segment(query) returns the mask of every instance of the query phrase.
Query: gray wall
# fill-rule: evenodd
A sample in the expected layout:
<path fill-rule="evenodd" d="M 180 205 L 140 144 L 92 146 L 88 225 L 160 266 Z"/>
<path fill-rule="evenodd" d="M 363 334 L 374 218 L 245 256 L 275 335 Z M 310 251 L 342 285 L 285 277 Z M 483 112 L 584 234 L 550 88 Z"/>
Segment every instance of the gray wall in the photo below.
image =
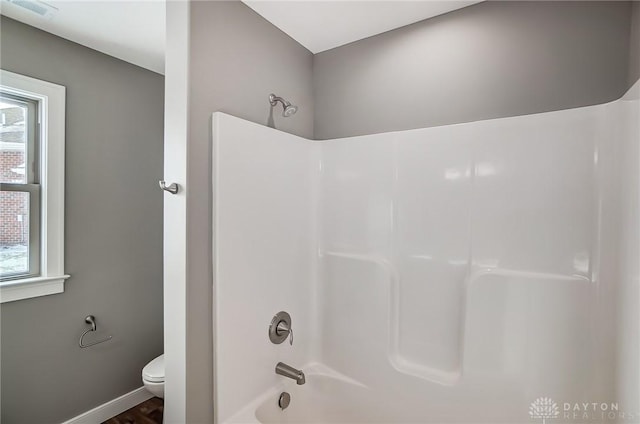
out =
<path fill-rule="evenodd" d="M 630 87 L 640 78 L 640 1 L 632 1 L 631 19 L 630 38 L 629 63 L 629 76 L 627 85 Z"/>
<path fill-rule="evenodd" d="M 189 122 L 187 185 L 187 241 L 188 245 L 187 268 L 187 311 L 187 421 L 194 423 L 212 422 L 212 365 L 213 361 L 211 317 L 212 313 L 211 222 L 211 141 L 210 128 L 212 112 L 221 111 L 258 123 L 267 124 L 270 110 L 268 95 L 272 92 L 289 99 L 301 108 L 294 117 L 286 119 L 274 112 L 275 126 L 284 131 L 311 138 L 313 134 L 312 54 L 249 8 L 238 1 L 191 2 Z"/>
<path fill-rule="evenodd" d="M 472 6 L 318 54 L 314 58 L 315 138 L 322 139 L 425 127 L 570 108 L 610 101 L 621 96 L 627 88 L 631 2 L 499 2 L 489 1 Z"/>
<path fill-rule="evenodd" d="M 1 304 L 1 418 L 4 423 L 50 423 L 61 422 L 141 386 L 141 368 L 162 351 L 162 194 L 157 185 L 163 170 L 163 80 L 162 76 L 3 17 L 0 32 L 3 69 L 63 85 L 67 87 L 66 134 L 65 269 L 71 276 L 61 294 Z M 84 316 L 94 314 L 100 327 L 115 335 L 111 342 L 86 349 L 78 349 L 78 338 L 85 328 Z"/>

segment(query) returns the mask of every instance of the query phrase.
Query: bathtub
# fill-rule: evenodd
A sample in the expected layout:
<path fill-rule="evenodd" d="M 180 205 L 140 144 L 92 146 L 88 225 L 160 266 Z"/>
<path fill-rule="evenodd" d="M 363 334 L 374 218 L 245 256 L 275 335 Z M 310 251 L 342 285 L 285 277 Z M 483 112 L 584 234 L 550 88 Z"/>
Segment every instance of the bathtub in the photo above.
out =
<path fill-rule="evenodd" d="M 283 378 L 275 385 L 252 401 L 223 424 L 283 423 L 298 424 L 321 424 L 394 423 L 398 424 L 421 423 L 504 423 L 514 424 L 513 416 L 519 417 L 517 422 L 528 422 L 528 417 L 524 411 L 510 407 L 519 403 L 513 395 L 518 390 L 505 390 L 501 395 L 505 405 L 490 418 L 482 413 L 490 396 L 484 398 L 474 393 L 477 388 L 475 384 L 456 389 L 438 384 L 427 387 L 423 386 L 424 382 L 405 376 L 381 386 L 363 384 L 321 363 L 311 363 L 303 367 L 307 383 L 298 387 L 294 382 Z M 290 406 L 282 411 L 277 403 L 281 393 L 287 391 L 291 396 Z M 566 422 L 561 417 L 555 422 Z"/>
<path fill-rule="evenodd" d="M 310 423 L 358 423 L 385 422 L 398 421 L 398 410 L 390 405 L 380 403 L 372 390 L 366 386 L 321 364 L 314 363 L 305 366 L 306 384 L 299 386 L 292 381 L 284 380 L 257 398 L 238 413 L 228 420 L 228 423 L 293 423 L 297 424 Z M 291 395 L 291 401 L 289 407 L 282 411 L 278 405 L 280 394 L 285 391 Z"/>

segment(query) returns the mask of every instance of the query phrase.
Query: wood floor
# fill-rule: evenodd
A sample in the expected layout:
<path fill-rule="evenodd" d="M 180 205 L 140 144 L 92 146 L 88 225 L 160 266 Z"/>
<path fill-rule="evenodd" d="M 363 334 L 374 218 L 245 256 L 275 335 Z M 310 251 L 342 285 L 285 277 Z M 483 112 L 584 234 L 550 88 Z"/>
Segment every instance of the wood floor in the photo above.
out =
<path fill-rule="evenodd" d="M 162 424 L 163 416 L 163 400 L 159 398 L 154 397 L 106 421 L 101 424 Z"/>

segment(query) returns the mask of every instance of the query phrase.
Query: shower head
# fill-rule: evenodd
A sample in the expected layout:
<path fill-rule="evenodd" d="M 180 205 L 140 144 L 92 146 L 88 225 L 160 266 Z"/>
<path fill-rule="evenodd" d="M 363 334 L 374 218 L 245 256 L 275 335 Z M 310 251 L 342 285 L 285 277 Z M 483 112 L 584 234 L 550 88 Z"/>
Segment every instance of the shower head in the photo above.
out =
<path fill-rule="evenodd" d="M 298 108 L 297 106 L 289 104 L 286 104 L 284 108 L 282 116 L 287 117 L 294 115 L 297 112 Z"/>
<path fill-rule="evenodd" d="M 289 117 L 293 115 L 297 112 L 298 108 L 297 106 L 293 105 L 288 101 L 284 100 L 283 98 L 279 97 L 274 94 L 270 94 L 269 101 L 272 107 L 277 105 L 278 102 L 282 103 L 283 108 L 282 117 Z"/>

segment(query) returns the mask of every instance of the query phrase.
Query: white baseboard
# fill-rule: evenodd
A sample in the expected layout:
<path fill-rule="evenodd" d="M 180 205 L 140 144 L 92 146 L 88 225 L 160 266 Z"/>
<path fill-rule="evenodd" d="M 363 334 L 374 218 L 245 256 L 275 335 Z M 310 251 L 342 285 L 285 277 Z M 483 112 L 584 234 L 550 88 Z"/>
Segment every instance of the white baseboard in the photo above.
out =
<path fill-rule="evenodd" d="M 90 410 L 67 421 L 61 424 L 99 424 L 155 396 L 142 387 L 139 388 Z"/>

